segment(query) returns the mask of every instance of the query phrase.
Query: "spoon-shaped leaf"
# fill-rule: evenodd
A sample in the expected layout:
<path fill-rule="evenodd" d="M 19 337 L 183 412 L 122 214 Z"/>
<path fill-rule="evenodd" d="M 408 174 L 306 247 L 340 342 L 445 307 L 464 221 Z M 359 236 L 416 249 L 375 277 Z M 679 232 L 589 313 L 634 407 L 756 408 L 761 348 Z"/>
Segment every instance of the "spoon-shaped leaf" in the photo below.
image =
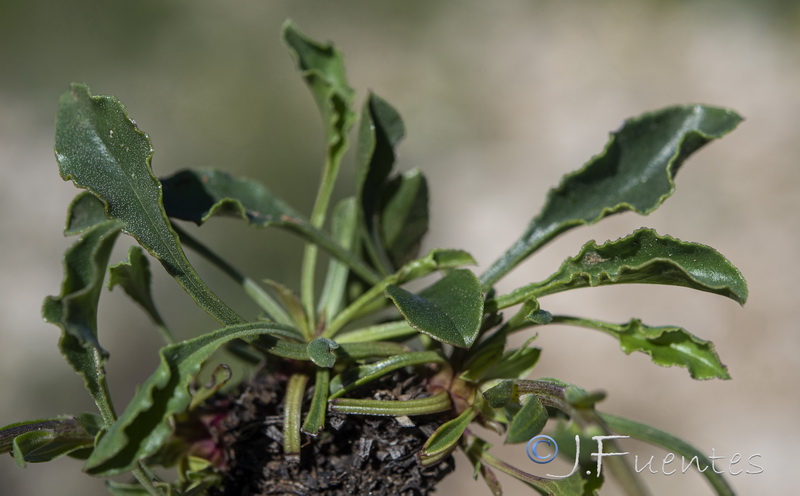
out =
<path fill-rule="evenodd" d="M 579 225 L 592 224 L 609 215 L 630 210 L 646 216 L 657 208 L 675 191 L 674 176 L 688 156 L 712 140 L 720 138 L 735 128 L 743 118 L 731 110 L 700 105 L 670 107 L 627 120 L 619 131 L 614 133 L 602 153 L 592 158 L 583 168 L 564 177 L 560 185 L 549 193 L 542 211 L 531 222 L 521 237 L 480 277 L 485 286 L 490 286 L 529 255 L 561 233 Z"/>
<path fill-rule="evenodd" d="M 545 281 L 528 285 L 496 299 L 499 309 L 524 301 L 530 296 L 537 297 L 571 289 L 614 284 L 640 283 L 682 286 L 726 296 L 742 304 L 746 301 L 748 294 L 746 282 L 739 271 L 727 259 L 714 249 L 698 243 L 684 242 L 668 236 L 659 236 L 654 230 L 644 228 L 617 240 L 598 246 L 593 240 L 584 245 L 579 254 L 566 260 L 557 272 Z"/>
<path fill-rule="evenodd" d="M 122 223 L 114 220 L 107 220 L 86 231 L 64 254 L 64 270 L 65 274 L 60 295 L 46 297 L 41 311 L 45 321 L 59 326 L 62 330 L 58 345 L 64 358 L 83 379 L 85 386 L 97 405 L 105 422 L 109 423 L 114 420 L 115 415 L 109 394 L 103 365 L 107 357 L 107 353 L 100 345 L 97 334 L 97 309 L 105 272 L 113 245 L 122 227 Z"/>
<path fill-rule="evenodd" d="M 701 380 L 715 378 L 730 379 L 726 366 L 720 360 L 712 343 L 697 337 L 680 327 L 674 326 L 647 326 L 638 319 L 631 319 L 627 324 L 614 324 L 600 321 L 561 316 L 556 316 L 554 322 L 575 325 L 599 330 L 617 338 L 623 351 L 627 354 L 637 351 L 650 355 L 653 362 L 662 366 L 681 366 L 688 369 L 692 378 Z"/>
<path fill-rule="evenodd" d="M 474 342 L 478 335 L 482 321 L 484 302 L 480 282 L 472 272 L 466 269 L 457 269 L 451 271 L 433 285 L 416 294 L 394 285 L 387 286 L 386 294 L 395 304 L 409 325 L 439 341 L 461 348 L 469 348 Z"/>
<path fill-rule="evenodd" d="M 171 226 L 162 205 L 161 185 L 153 174 L 150 166 L 153 150 L 149 139 L 128 116 L 121 102 L 110 96 L 92 96 L 85 85 L 73 84 L 70 91 L 61 96 L 56 125 L 56 153 L 62 178 L 73 181 L 77 186 L 88 190 L 104 202 L 106 217 L 124 222 L 123 230 L 135 237 L 140 244 L 152 254 L 192 297 L 202 307 L 221 323 L 229 325 L 243 322 L 242 318 L 216 297 L 199 277 L 189 263 Z"/>

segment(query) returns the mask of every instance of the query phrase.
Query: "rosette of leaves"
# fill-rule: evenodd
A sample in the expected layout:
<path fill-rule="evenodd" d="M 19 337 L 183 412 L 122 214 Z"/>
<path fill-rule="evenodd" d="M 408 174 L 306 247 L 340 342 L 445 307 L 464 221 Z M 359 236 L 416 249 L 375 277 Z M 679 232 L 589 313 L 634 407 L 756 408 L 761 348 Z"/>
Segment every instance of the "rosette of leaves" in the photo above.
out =
<path fill-rule="evenodd" d="M 107 483 L 112 494 L 202 494 L 219 481 L 219 461 L 182 446 L 175 424 L 192 416 L 226 381 L 223 367 L 215 369 L 216 386 L 190 389 L 202 366 L 223 346 L 248 362 L 292 363 L 283 400 L 283 455 L 288 462 L 302 456 L 301 446 L 324 430 L 328 413 L 391 416 L 413 422 L 414 416 L 440 413 L 444 420 L 417 453 L 419 465 L 437 464 L 455 449 L 462 449 L 494 494 L 502 494 L 495 470 L 512 475 L 542 494 L 567 495 L 595 494 L 604 480 L 587 465 L 566 479 L 536 477 L 493 456 L 488 443 L 470 428 L 476 423 L 503 435 L 508 443 L 524 443 L 541 432 L 551 418 L 560 421 L 555 435 L 587 437 L 601 432 L 634 436 L 689 457 L 702 455 L 681 440 L 642 424 L 596 411 L 595 404 L 604 397 L 554 379 L 530 379 L 542 350 L 526 344 L 516 348 L 507 346 L 508 336 L 526 329 L 568 324 L 596 330 L 618 340 L 624 353 L 647 353 L 657 365 L 685 367 L 693 379 L 730 378 L 712 344 L 675 325 L 650 326 L 635 318 L 626 323 L 608 323 L 581 316 L 551 314 L 539 306 L 546 295 L 577 288 L 636 283 L 674 285 L 722 295 L 744 304 L 748 287 L 738 270 L 715 249 L 642 229 L 614 241 L 586 243 L 548 278 L 500 295 L 493 286 L 515 266 L 563 232 L 627 210 L 648 215 L 673 193 L 675 175 L 692 152 L 733 130 L 742 119 L 733 111 L 701 105 L 673 106 L 629 119 L 610 138 L 604 150 L 550 191 L 541 210 L 513 245 L 480 275 L 467 251 L 437 248 L 420 256 L 419 250 L 428 226 L 428 183 L 420 170 L 396 171 L 396 150 L 406 131 L 397 110 L 376 94 L 368 94 L 357 118 L 341 55 L 333 46 L 312 41 L 287 22 L 282 35 L 319 108 L 325 135 L 322 177 L 313 211 L 306 217 L 256 181 L 214 169 L 186 170 L 158 180 L 151 167 L 151 142 L 112 96 L 93 96 L 85 85 L 75 84 L 61 98 L 57 117 L 56 154 L 61 176 L 83 190 L 69 206 L 66 234 L 78 237 L 65 255 L 62 292 L 44 300 L 44 320 L 61 327 L 60 352 L 83 380 L 99 412 L 16 423 L 0 429 L 0 447 L 22 465 L 68 456 L 85 459 L 84 472 L 101 478 L 130 472 L 135 479 L 129 484 Z M 103 347 L 96 313 L 107 272 L 109 288 L 119 286 L 148 314 L 166 341 L 157 367 L 119 414 L 108 392 L 104 364 L 110 356 Z M 298 295 L 280 283 L 253 281 L 177 225 L 176 219 L 202 224 L 216 216 L 234 217 L 255 228 L 277 227 L 296 233 L 305 243 Z M 217 329 L 177 341 L 150 294 L 150 260 L 156 260 L 219 325 Z M 190 265 L 183 248 L 192 249 L 230 276 L 261 309 L 261 316 L 241 316 L 213 292 Z M 400 369 L 414 371 L 424 379 L 427 393 L 407 401 L 359 397 L 360 389 Z M 332 191 L 352 134 L 356 134 L 355 179 L 351 195 L 331 207 Z M 646 493 L 641 483 L 620 458 L 611 458 L 607 464 L 629 495 Z M 112 248 L 121 232 L 137 240 L 126 260 L 109 266 Z M 154 465 L 178 465 L 178 480 L 168 483 L 153 475 Z M 719 473 L 703 472 L 717 494 L 733 494 Z M 315 287 L 320 249 L 330 255 L 323 287 Z"/>

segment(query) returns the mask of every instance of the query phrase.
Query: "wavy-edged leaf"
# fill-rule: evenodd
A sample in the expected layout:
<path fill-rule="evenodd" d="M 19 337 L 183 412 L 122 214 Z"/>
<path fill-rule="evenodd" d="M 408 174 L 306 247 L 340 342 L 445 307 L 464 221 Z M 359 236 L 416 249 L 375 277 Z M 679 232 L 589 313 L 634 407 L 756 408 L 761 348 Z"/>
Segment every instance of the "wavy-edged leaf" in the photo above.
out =
<path fill-rule="evenodd" d="M 614 132 L 602 153 L 592 158 L 583 168 L 564 177 L 558 187 L 550 191 L 543 209 L 531 222 L 519 240 L 482 275 L 481 280 L 489 287 L 530 254 L 558 235 L 576 226 L 594 223 L 609 215 L 630 210 L 646 216 L 657 208 L 675 191 L 674 176 L 687 158 L 706 143 L 730 133 L 743 119 L 731 110 L 701 105 L 668 107 L 627 120 L 619 131 Z"/>
<path fill-rule="evenodd" d="M 86 191 L 79 194 L 73 199 L 68 208 L 66 225 L 64 231 L 65 236 L 81 234 L 95 225 L 107 220 L 103 204 L 96 196 Z"/>
<path fill-rule="evenodd" d="M 387 184 L 380 210 L 380 231 L 382 243 L 390 259 L 395 267 L 399 267 L 416 257 L 419 251 L 423 237 L 427 233 L 429 225 L 429 216 L 428 209 L 429 195 L 427 182 L 423 173 L 416 168 L 397 176 Z"/>
<path fill-rule="evenodd" d="M 397 369 L 415 365 L 439 363 L 444 363 L 444 358 L 436 351 L 420 351 L 396 355 L 380 361 L 346 370 L 332 379 L 329 387 L 332 398 L 337 398 L 356 388 L 375 380 Z"/>
<path fill-rule="evenodd" d="M 356 118 L 350 107 L 354 92 L 347 84 L 342 54 L 331 44 L 321 44 L 303 35 L 291 21 L 286 21 L 283 26 L 282 39 L 289 48 L 297 63 L 303 77 L 310 89 L 322 114 L 326 139 L 330 155 L 341 155 L 346 147 L 348 130 Z"/>
<path fill-rule="evenodd" d="M 614 284 L 639 283 L 683 286 L 728 297 L 744 305 L 748 295 L 747 284 L 739 271 L 722 255 L 712 248 L 698 243 L 684 242 L 668 236 L 661 236 L 651 229 L 642 228 L 627 236 L 614 241 L 609 241 L 599 246 L 593 240 L 584 245 L 579 254 L 566 260 L 555 274 L 545 281 L 528 285 L 498 298 L 498 308 L 503 308 L 525 300 L 529 296 L 537 297 L 572 289 Z"/>
<path fill-rule="evenodd" d="M 12 452 L 15 462 L 21 467 L 25 467 L 26 463 L 34 463 L 50 461 L 94 446 L 94 439 L 99 429 L 98 423 L 102 421 L 90 415 L 85 415 L 79 418 L 67 416 L 20 422 L 8 425 L 0 428 L 0 454 Z"/>
<path fill-rule="evenodd" d="M 393 284 L 387 287 L 386 294 L 395 304 L 403 316 L 411 326 L 439 341 L 463 348 L 469 348 L 478 336 L 483 316 L 484 300 L 479 279 L 468 269 L 456 269 L 447 273 L 443 278 L 417 294 L 412 293 Z"/>
<path fill-rule="evenodd" d="M 654 363 L 663 366 L 680 366 L 688 369 L 692 378 L 702 380 L 715 378 L 730 379 L 726 366 L 721 362 L 712 342 L 704 340 L 677 326 L 647 326 L 638 319 L 632 319 L 626 324 L 615 324 L 595 320 L 561 316 L 557 316 L 556 322 L 596 329 L 617 338 L 623 351 L 627 354 L 637 351 L 648 354 Z"/>
<path fill-rule="evenodd" d="M 99 343 L 97 325 L 97 309 L 106 269 L 113 245 L 122 227 L 122 223 L 114 220 L 107 220 L 89 229 L 67 250 L 63 258 L 64 274 L 60 295 L 46 297 L 42 307 L 42 314 L 46 322 L 54 324 L 61 328 L 62 332 L 58 345 L 62 354 L 75 371 L 83 378 L 85 386 L 100 410 L 106 423 L 113 420 L 114 413 L 107 387 L 103 365 L 108 355 Z"/>
<path fill-rule="evenodd" d="M 105 206 L 106 217 L 124 222 L 124 231 L 134 236 L 141 245 L 151 253 L 193 298 L 202 307 L 221 323 L 228 325 L 244 322 L 242 318 L 221 301 L 202 281 L 188 262 L 163 208 L 160 183 L 153 174 L 150 166 L 153 150 L 149 139 L 128 116 L 121 102 L 110 96 L 92 96 L 85 85 L 73 84 L 70 91 L 61 96 L 56 125 L 56 153 L 62 178 L 73 181 L 77 187 L 86 189 L 102 200 Z"/>
<path fill-rule="evenodd" d="M 151 274 L 148 261 L 142 249 L 137 246 L 130 246 L 127 260 L 109 267 L 109 277 L 108 286 L 111 290 L 117 285 L 121 286 L 127 295 L 142 307 L 161 332 L 168 344 L 173 343 L 174 339 L 157 309 L 151 293 Z"/>
<path fill-rule="evenodd" d="M 465 431 L 477 415 L 481 406 L 480 398 L 478 395 L 476 404 L 465 410 L 459 415 L 441 425 L 426 441 L 421 450 L 417 455 L 422 465 L 427 466 L 437 463 L 447 456 L 454 450 Z"/>
<path fill-rule="evenodd" d="M 164 347 L 160 352 L 160 364 L 154 372 L 140 387 L 124 412 L 102 437 L 86 463 L 85 470 L 92 475 L 112 475 L 131 470 L 140 460 L 156 452 L 171 432 L 170 419 L 173 415 L 184 412 L 192 400 L 188 388 L 190 381 L 195 377 L 204 361 L 221 346 L 234 339 L 253 338 L 260 335 L 276 334 L 281 337 L 285 331 L 281 327 L 262 324 L 242 324 L 224 328 L 195 338 Z"/>

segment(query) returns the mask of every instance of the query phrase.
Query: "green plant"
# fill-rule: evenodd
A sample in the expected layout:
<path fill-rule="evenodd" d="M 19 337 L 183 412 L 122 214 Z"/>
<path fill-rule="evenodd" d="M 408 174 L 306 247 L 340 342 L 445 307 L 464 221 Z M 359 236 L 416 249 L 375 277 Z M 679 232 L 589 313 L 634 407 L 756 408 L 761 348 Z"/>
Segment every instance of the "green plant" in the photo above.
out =
<path fill-rule="evenodd" d="M 65 276 L 60 294 L 44 300 L 43 318 L 61 328 L 60 352 L 82 378 L 100 413 L 15 423 L 0 429 L 0 452 L 11 452 L 19 466 L 68 455 L 86 460 L 84 471 L 103 477 L 131 472 L 135 483 L 107 482 L 112 494 L 203 494 L 219 483 L 225 468 L 218 449 L 201 449 L 209 433 L 201 428 L 208 414 L 225 415 L 219 399 L 227 380 L 224 366 L 212 369 L 216 384 L 203 388 L 192 384 L 204 363 L 224 345 L 246 363 L 266 363 L 267 374 L 285 374 L 282 408 L 283 460 L 296 465 L 306 441 L 320 435 L 330 414 L 408 417 L 436 415 L 438 426 L 417 453 L 418 464 L 429 467 L 445 460 L 456 447 L 462 449 L 495 494 L 502 492 L 493 470 L 509 473 L 543 494 L 570 495 L 595 494 L 605 479 L 589 456 L 576 457 L 581 469 L 562 479 L 538 477 L 491 456 L 488 443 L 469 427 L 477 423 L 504 436 L 507 443 L 524 443 L 541 433 L 549 419 L 558 421 L 554 437 L 566 441 L 613 433 L 641 438 L 687 457 L 709 461 L 695 449 L 667 434 L 632 421 L 598 412 L 594 406 L 603 396 L 554 379 L 528 379 L 541 353 L 529 340 L 520 348 L 509 347 L 506 339 L 515 332 L 561 323 L 596 329 L 618 339 L 624 353 L 644 352 L 658 365 L 686 367 L 693 379 L 730 378 L 711 344 L 676 326 L 650 327 L 635 319 L 621 325 L 549 312 L 540 308 L 540 298 L 574 288 L 633 283 L 677 285 L 722 295 L 744 304 L 748 289 L 739 271 L 712 247 L 682 241 L 645 229 L 600 245 L 589 241 L 548 278 L 499 295 L 493 285 L 524 259 L 563 232 L 630 209 L 646 216 L 674 192 L 673 177 L 686 158 L 705 144 L 733 130 L 742 119 L 733 111 L 698 105 L 671 107 L 630 119 L 611 138 L 605 149 L 550 192 L 542 210 L 530 223 L 521 237 L 480 276 L 465 267 L 476 263 L 466 251 L 437 248 L 418 258 L 418 250 L 428 226 L 428 185 L 421 171 L 394 172 L 395 149 L 405 132 L 398 112 L 376 94 L 368 95 L 358 122 L 354 193 L 330 210 L 332 191 L 356 118 L 340 52 L 302 36 L 290 22 L 283 35 L 321 111 L 326 140 L 322 179 L 311 215 L 307 219 L 257 182 L 212 169 L 183 171 L 158 180 L 150 168 L 152 145 L 114 97 L 92 96 L 86 86 L 75 84 L 61 99 L 57 118 L 56 153 L 62 177 L 83 189 L 69 207 L 65 234 L 80 236 L 64 256 Z M 103 365 L 108 357 L 99 340 L 96 310 L 107 270 L 109 288 L 119 286 L 148 313 L 168 344 L 160 352 L 160 364 L 120 415 L 110 399 Z M 241 273 L 173 222 L 173 218 L 202 224 L 212 216 L 236 216 L 254 227 L 280 226 L 305 240 L 299 295 L 275 281 L 260 284 Z M 222 328 L 177 343 L 151 297 L 148 252 Z M 248 320 L 235 312 L 202 281 L 184 255 L 183 246 L 196 251 L 236 281 L 264 313 Z M 352 396 L 401 370 L 411 371 L 424 387 L 418 397 L 389 400 Z M 644 494 L 641 483 L 622 459 L 611 457 L 604 461 L 629 494 Z M 124 262 L 109 266 L 113 246 L 121 231 L 137 239 Z M 323 288 L 315 288 L 319 249 L 331 255 Z M 720 474 L 708 469 L 703 474 L 718 494 L 734 494 Z M 151 467 L 177 465 L 178 480 L 165 483 Z M 417 292 L 406 285 L 427 276 L 437 277 Z"/>

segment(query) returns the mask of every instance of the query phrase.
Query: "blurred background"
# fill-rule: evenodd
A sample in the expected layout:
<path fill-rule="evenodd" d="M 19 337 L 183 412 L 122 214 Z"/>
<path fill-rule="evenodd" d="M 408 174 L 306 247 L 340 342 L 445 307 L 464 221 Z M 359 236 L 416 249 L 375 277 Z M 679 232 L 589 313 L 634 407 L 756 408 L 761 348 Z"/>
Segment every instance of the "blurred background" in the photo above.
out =
<path fill-rule="evenodd" d="M 515 238 L 541 206 L 548 189 L 603 148 L 609 134 L 627 117 L 670 104 L 699 102 L 734 108 L 747 118 L 734 133 L 695 154 L 677 176 L 678 192 L 648 219 L 629 213 L 566 234 L 520 267 L 499 286 L 504 289 L 545 277 L 589 239 L 614 239 L 644 225 L 681 239 L 713 245 L 739 267 L 749 281 L 750 299 L 744 309 L 726 299 L 684 289 L 634 286 L 574 291 L 542 300 L 546 310 L 622 322 L 634 315 L 653 325 L 677 324 L 714 343 L 734 380 L 697 382 L 684 369 L 655 367 L 645 355 L 624 356 L 615 341 L 593 331 L 557 326 L 543 328 L 536 343 L 545 350 L 535 376 L 552 376 L 609 394 L 600 408 L 657 426 L 690 441 L 703 452 L 725 457 L 717 467 L 728 473 L 729 458 L 740 452 L 743 470 L 752 454 L 764 473 L 728 477 L 739 494 L 793 494 L 794 443 L 800 441 L 798 394 L 800 334 L 795 323 L 800 246 L 800 169 L 796 164 L 800 148 L 800 3 L 793 1 L 506 1 L 370 2 L 142 0 L 136 2 L 0 0 L 0 340 L 0 423 L 94 410 L 93 404 L 55 347 L 60 332 L 39 318 L 42 298 L 58 292 L 62 274 L 60 257 L 71 241 L 61 237 L 65 208 L 77 191 L 59 178 L 52 150 L 57 99 L 72 81 L 86 82 L 95 94 L 115 94 L 153 141 L 157 176 L 188 167 L 216 167 L 261 180 L 302 212 L 310 209 L 322 160 L 322 132 L 314 103 L 279 38 L 281 24 L 290 17 L 312 38 L 335 41 L 345 55 L 349 80 L 361 100 L 370 88 L 394 104 L 404 117 L 409 133 L 400 150 L 400 169 L 423 167 L 432 188 L 432 228 L 425 247 L 466 247 L 485 268 Z M 159 338 L 144 315 L 118 290 L 103 295 L 100 319 L 101 340 L 112 355 L 107 370 L 120 409 L 155 366 Z M 237 221 L 214 220 L 197 234 L 255 278 L 270 278 L 295 286 L 302 243 L 277 230 L 252 231 Z M 10 457 L 0 459 L 0 495 L 105 494 L 103 483 L 80 474 L 80 463 L 69 459 L 17 469 Z M 167 320 L 182 339 L 215 327 L 156 266 L 155 292 Z M 654 494 L 711 494 L 699 475 L 642 474 Z M 465 457 L 457 456 L 458 472 L 442 483 L 439 494 L 490 494 L 481 481 L 475 482 Z M 522 446 L 498 446 L 496 453 L 524 469 L 535 471 Z M 199 272 L 222 294 L 235 295 L 234 288 L 211 268 L 198 261 Z M 643 460 L 665 454 L 647 445 L 625 444 Z M 530 494 L 522 485 L 503 476 L 507 494 Z M 351 170 L 345 167 L 339 194 L 350 192 Z M 254 308 L 234 300 L 235 308 L 254 316 Z M 124 260 L 126 239 L 111 259 Z"/>

